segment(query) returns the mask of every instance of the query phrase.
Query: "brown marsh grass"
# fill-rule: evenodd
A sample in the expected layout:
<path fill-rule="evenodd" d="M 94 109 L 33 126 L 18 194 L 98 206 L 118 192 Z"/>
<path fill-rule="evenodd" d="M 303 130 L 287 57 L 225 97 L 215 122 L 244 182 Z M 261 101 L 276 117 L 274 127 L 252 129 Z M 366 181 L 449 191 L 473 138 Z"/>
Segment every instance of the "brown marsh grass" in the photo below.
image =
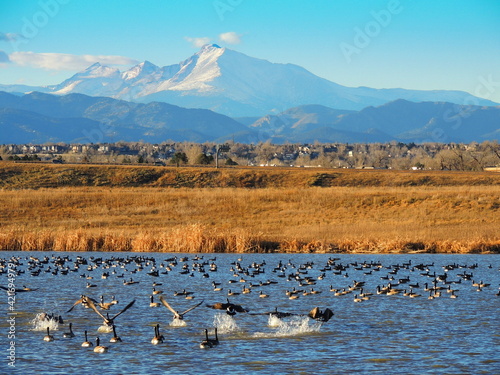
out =
<path fill-rule="evenodd" d="M 500 252 L 500 184 L 489 185 L 425 186 L 366 186 L 358 187 L 340 186 L 328 187 L 302 186 L 270 187 L 257 189 L 229 188 L 95 187 L 71 187 L 11 190 L 0 190 L 0 249 L 11 250 L 207 252 L 264 252 L 268 251 L 299 252 L 443 252 L 447 253 L 486 252 Z"/>

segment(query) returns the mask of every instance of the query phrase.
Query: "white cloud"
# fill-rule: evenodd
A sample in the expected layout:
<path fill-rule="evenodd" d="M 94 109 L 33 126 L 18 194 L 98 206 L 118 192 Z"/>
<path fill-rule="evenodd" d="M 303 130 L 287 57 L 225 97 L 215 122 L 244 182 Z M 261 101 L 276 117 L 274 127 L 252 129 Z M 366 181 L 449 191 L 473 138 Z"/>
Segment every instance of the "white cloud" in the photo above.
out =
<path fill-rule="evenodd" d="M 56 53 L 45 53 L 23 52 L 13 52 L 9 57 L 11 62 L 21 66 L 28 66 L 50 70 L 82 70 L 95 63 L 99 62 L 104 65 L 128 65 L 137 64 L 139 61 L 126 57 L 120 56 L 98 55 L 76 55 Z"/>
<path fill-rule="evenodd" d="M 14 33 L 6 33 L 0 32 L 0 41 L 15 41 L 19 39 L 22 39 L 23 37 L 22 35 Z"/>
<path fill-rule="evenodd" d="M 241 42 L 241 37 L 242 35 L 235 32 L 228 32 L 224 33 L 221 33 L 219 36 L 219 40 L 228 44 L 240 44 Z"/>
<path fill-rule="evenodd" d="M 205 45 L 210 43 L 211 39 L 207 37 L 201 37 L 197 38 L 185 37 L 184 39 L 193 45 L 193 47 L 199 48 Z"/>

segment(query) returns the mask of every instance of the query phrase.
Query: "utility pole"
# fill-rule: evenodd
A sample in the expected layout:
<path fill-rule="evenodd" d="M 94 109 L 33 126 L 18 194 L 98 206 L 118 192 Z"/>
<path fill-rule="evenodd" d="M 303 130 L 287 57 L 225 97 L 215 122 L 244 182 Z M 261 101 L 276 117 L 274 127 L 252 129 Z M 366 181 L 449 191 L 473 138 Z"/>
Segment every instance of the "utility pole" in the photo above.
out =
<path fill-rule="evenodd" d="M 217 145 L 216 148 L 216 154 L 215 158 L 216 162 L 216 170 L 218 167 L 218 162 L 219 154 L 222 152 L 227 152 L 230 150 L 230 146 L 228 144 L 224 144 L 222 145 Z"/>

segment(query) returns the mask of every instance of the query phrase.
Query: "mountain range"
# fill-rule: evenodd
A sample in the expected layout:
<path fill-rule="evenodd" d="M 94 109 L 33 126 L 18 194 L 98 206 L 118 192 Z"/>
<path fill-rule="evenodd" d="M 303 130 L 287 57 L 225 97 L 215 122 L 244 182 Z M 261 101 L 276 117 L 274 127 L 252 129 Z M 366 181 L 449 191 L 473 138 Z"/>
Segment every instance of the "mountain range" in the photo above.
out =
<path fill-rule="evenodd" d="M 188 108 L 208 109 L 231 117 L 256 116 L 260 117 L 271 113 L 278 114 L 290 108 L 311 104 L 320 105 L 341 110 L 353 110 L 358 111 L 370 106 L 379 106 L 400 99 L 416 102 L 446 102 L 459 104 L 472 103 L 482 106 L 497 105 L 489 100 L 473 97 L 467 92 L 442 90 L 430 91 L 395 89 L 376 89 L 365 87 L 346 87 L 319 77 L 297 65 L 272 63 L 268 61 L 252 57 L 230 49 L 211 44 L 203 47 L 196 53 L 187 59 L 177 64 L 161 67 L 145 61 L 123 72 L 115 68 L 96 63 L 57 85 L 41 87 L 32 87 L 20 85 L 0 85 L 0 90 L 21 94 L 33 91 L 64 95 L 77 93 L 97 97 L 107 97 L 140 103 L 163 102 Z"/>
<path fill-rule="evenodd" d="M 165 141 L 220 142 L 231 140 L 238 142 L 251 143 L 270 141 L 274 143 L 310 143 L 315 141 L 328 143 L 341 142 L 355 143 L 386 142 L 395 141 L 420 143 L 425 142 L 478 142 L 500 138 L 500 106 L 465 106 L 444 102 L 416 102 L 400 99 L 377 106 L 371 106 L 358 110 L 336 109 L 321 105 L 304 105 L 290 108 L 280 113 L 256 117 L 233 118 L 205 109 L 189 109 L 161 102 L 139 103 L 105 97 L 97 97 L 80 94 L 57 95 L 35 92 L 23 95 L 0 92 L 0 144 L 44 143 L 51 142 L 82 143 L 95 143 L 125 141 L 143 141 L 153 143 L 160 143 Z"/>

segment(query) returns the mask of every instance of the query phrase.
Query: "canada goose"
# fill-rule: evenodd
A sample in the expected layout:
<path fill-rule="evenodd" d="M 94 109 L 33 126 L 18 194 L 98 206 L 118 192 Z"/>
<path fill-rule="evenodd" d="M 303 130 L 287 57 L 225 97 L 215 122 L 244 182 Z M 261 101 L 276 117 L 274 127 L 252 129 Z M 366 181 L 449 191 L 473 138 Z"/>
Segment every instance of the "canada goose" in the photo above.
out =
<path fill-rule="evenodd" d="M 15 288 L 14 291 L 16 293 L 32 291 L 35 291 L 39 289 L 37 288 L 30 288 L 23 285 L 23 288 Z M 7 291 L 12 292 L 12 289 L 4 286 L 0 286 L 0 288 Z"/>
<path fill-rule="evenodd" d="M 80 296 L 80 297 L 67 312 L 67 313 L 71 312 L 74 308 L 76 306 L 79 304 L 83 304 L 81 305 L 87 308 L 89 307 L 88 302 L 89 300 L 93 302 L 94 303 L 98 303 L 98 302 L 90 297 L 83 295 Z"/>
<path fill-rule="evenodd" d="M 75 337 L 75 335 L 72 330 L 72 323 L 69 323 L 69 332 L 64 333 L 63 336 L 65 338 L 71 338 Z"/>
<path fill-rule="evenodd" d="M 209 339 L 208 335 L 208 331 L 209 330 L 205 329 L 205 340 L 203 340 L 200 344 L 200 348 L 211 348 L 214 346 L 219 344 L 219 342 L 217 334 L 217 328 L 215 328 L 215 338 L 213 339 Z"/>
<path fill-rule="evenodd" d="M 163 296 L 159 296 L 161 297 L 159 298 L 163 305 L 171 311 L 174 315 L 174 319 L 184 320 L 183 319 L 185 314 L 199 306 L 204 302 L 203 300 L 190 308 L 181 313 L 180 313 L 172 308 L 167 302 Z"/>
<path fill-rule="evenodd" d="M 50 336 L 49 327 L 47 327 L 47 335 L 44 336 L 43 340 L 47 342 L 51 342 L 54 341 L 54 338 L 51 334 Z"/>
<path fill-rule="evenodd" d="M 100 345 L 100 342 L 99 337 L 96 337 L 96 346 L 95 346 L 93 351 L 97 353 L 106 353 L 108 350 L 108 348 L 109 347 Z"/>
<path fill-rule="evenodd" d="M 208 348 L 212 348 L 214 346 L 212 342 L 209 340 L 208 335 L 208 331 L 209 330 L 205 329 L 205 340 L 203 340 L 200 344 L 200 348 L 204 349 Z"/>
<path fill-rule="evenodd" d="M 122 341 L 120 337 L 116 335 L 115 325 L 113 325 L 112 328 L 113 332 L 113 336 L 110 340 L 111 343 L 121 342 Z"/>
<path fill-rule="evenodd" d="M 159 302 L 154 302 L 154 297 L 152 294 L 150 297 L 150 302 L 149 306 L 152 307 L 158 307 L 162 304 Z"/>
<path fill-rule="evenodd" d="M 261 291 L 259 295 L 260 298 L 265 298 L 269 297 L 269 295 L 264 293 Z"/>
<path fill-rule="evenodd" d="M 159 324 L 156 324 L 155 329 L 155 335 L 151 341 L 152 344 L 155 345 L 159 344 L 164 342 L 164 336 L 160 334 L 159 329 Z"/>
<path fill-rule="evenodd" d="M 237 292 L 234 292 L 230 289 L 228 289 L 228 296 L 233 296 L 241 294 Z"/>
<path fill-rule="evenodd" d="M 111 318 L 110 318 L 108 313 L 106 317 L 102 314 L 102 313 L 98 311 L 93 302 L 89 300 L 88 303 L 91 309 L 92 308 L 103 320 L 105 325 L 111 328 L 114 324 L 114 320 L 120 315 L 129 309 L 135 303 L 135 299 L 129 303 L 125 308 Z"/>
<path fill-rule="evenodd" d="M 111 302 L 104 303 L 104 298 L 101 294 L 100 299 L 100 303 L 99 301 L 98 306 L 103 310 L 109 310 L 111 306 L 112 306 L 117 303 L 116 302 L 112 300 Z"/>
<path fill-rule="evenodd" d="M 216 283 L 214 280 L 212 283 L 212 285 L 214 289 L 212 290 L 217 291 L 219 291 L 224 290 L 222 289 L 224 288 L 220 287 L 220 283 Z"/>
<path fill-rule="evenodd" d="M 412 291 L 414 290 L 410 289 L 409 297 L 412 298 L 420 297 L 421 295 L 417 293 L 416 293 Z"/>
<path fill-rule="evenodd" d="M 184 289 L 183 291 L 179 292 L 175 291 L 174 294 L 174 296 L 188 296 L 193 294 L 193 292 L 189 292 Z"/>
<path fill-rule="evenodd" d="M 318 321 L 325 322 L 329 321 L 334 314 L 333 313 L 329 308 L 327 308 L 323 311 L 320 310 L 319 307 L 314 307 L 308 314 L 309 317 Z"/>
<path fill-rule="evenodd" d="M 138 281 L 134 281 L 131 277 L 129 281 L 125 281 L 124 279 L 123 284 L 124 285 L 131 285 L 139 283 Z"/>
<path fill-rule="evenodd" d="M 164 291 L 158 290 L 157 291 L 155 287 L 153 287 L 153 291 L 152 293 L 153 295 L 162 294 L 163 292 Z"/>
<path fill-rule="evenodd" d="M 206 304 L 206 308 L 207 307 L 214 309 L 221 310 L 226 310 L 231 304 L 229 301 L 229 299 L 225 299 L 227 300 L 227 303 L 225 303 L 219 302 L 212 305 Z"/>
<path fill-rule="evenodd" d="M 87 334 L 87 330 L 84 331 L 85 341 L 80 345 L 83 347 L 92 347 L 93 345 L 93 343 L 89 341 L 88 340 Z"/>
<path fill-rule="evenodd" d="M 92 284 L 88 282 L 86 284 L 86 288 L 93 288 L 98 286 L 96 284 Z"/>
<path fill-rule="evenodd" d="M 364 300 L 360 298 L 359 298 L 357 294 L 354 296 L 354 302 L 361 302 Z"/>

